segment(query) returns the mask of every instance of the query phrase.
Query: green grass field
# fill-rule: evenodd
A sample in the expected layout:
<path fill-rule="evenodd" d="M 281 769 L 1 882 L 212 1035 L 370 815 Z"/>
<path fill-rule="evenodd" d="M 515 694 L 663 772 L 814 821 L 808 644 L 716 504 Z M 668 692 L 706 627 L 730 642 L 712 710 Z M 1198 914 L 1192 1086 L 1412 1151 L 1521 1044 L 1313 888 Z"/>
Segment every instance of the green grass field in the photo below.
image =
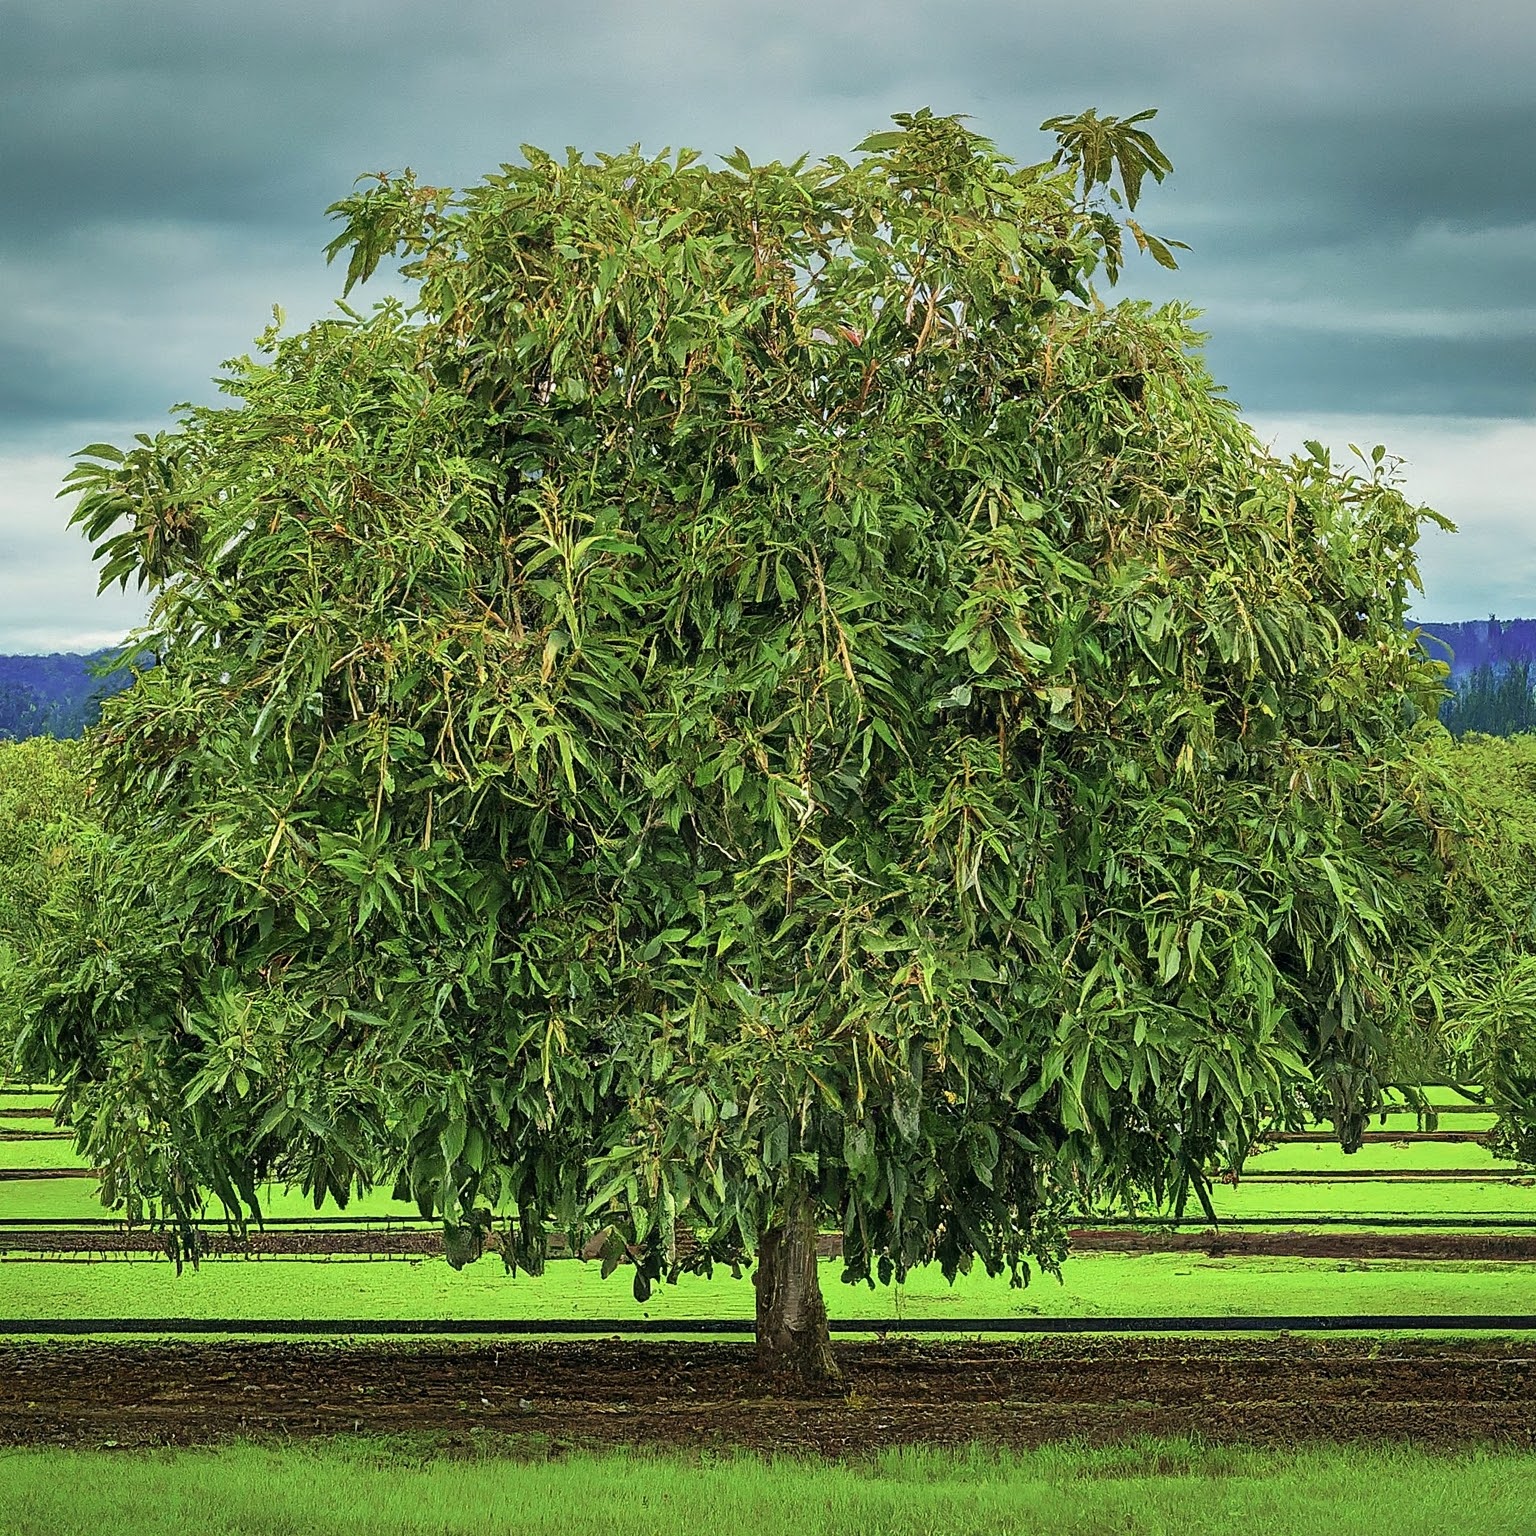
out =
<path fill-rule="evenodd" d="M 578 1455 L 550 1461 L 530 1446 L 522 1456 L 443 1457 L 416 1447 L 360 1440 L 291 1448 L 234 1447 L 213 1451 L 121 1453 L 38 1450 L 0 1452 L 0 1531 L 6 1536 L 182 1536 L 479 1536 L 487 1531 L 519 1536 L 659 1536 L 726 1531 L 779 1536 L 1031 1536 L 1372 1536 L 1388 1528 L 1393 1536 L 1528 1536 L 1536 1527 L 1536 1457 L 1517 1454 L 1439 1456 L 1405 1450 L 1319 1449 L 1291 1452 L 1201 1448 L 1182 1442 L 1141 1442 L 1101 1451 L 1061 1445 L 1022 1455 L 901 1450 L 861 1463 Z"/>
<path fill-rule="evenodd" d="M 1344 1154 L 1336 1144 L 1287 1143 L 1249 1158 L 1243 1174 L 1276 1173 L 1305 1177 L 1382 1172 L 1389 1175 L 1445 1170 L 1499 1173 L 1512 1178 L 1522 1176 L 1519 1164 L 1496 1158 L 1486 1147 L 1473 1143 L 1420 1143 L 1366 1145 L 1354 1154 Z M 44 1142 L 40 1145 L 67 1149 L 67 1144 Z"/>
<path fill-rule="evenodd" d="M 507 1277 L 499 1259 L 488 1257 L 456 1274 L 440 1259 L 390 1261 L 269 1259 L 210 1262 L 178 1276 L 167 1260 L 151 1258 L 95 1263 L 0 1262 L 0 1316 L 15 1318 L 225 1318 L 302 1317 L 322 1322 L 360 1318 L 649 1319 L 753 1316 L 754 1292 L 749 1278 L 683 1276 L 676 1286 L 659 1286 L 645 1305 L 634 1301 L 627 1269 L 602 1280 L 597 1263 L 555 1261 L 541 1278 Z M 917 1271 L 900 1288 L 842 1284 L 837 1260 L 824 1263 L 823 1287 L 832 1318 L 887 1320 L 895 1331 L 908 1319 L 1283 1314 L 1536 1313 L 1536 1266 L 1522 1264 L 1272 1259 L 1208 1259 L 1201 1256 L 1085 1254 L 1069 1259 L 1061 1282 L 1039 1275 L 1023 1290 L 975 1271 L 948 1285 L 936 1268 Z"/>

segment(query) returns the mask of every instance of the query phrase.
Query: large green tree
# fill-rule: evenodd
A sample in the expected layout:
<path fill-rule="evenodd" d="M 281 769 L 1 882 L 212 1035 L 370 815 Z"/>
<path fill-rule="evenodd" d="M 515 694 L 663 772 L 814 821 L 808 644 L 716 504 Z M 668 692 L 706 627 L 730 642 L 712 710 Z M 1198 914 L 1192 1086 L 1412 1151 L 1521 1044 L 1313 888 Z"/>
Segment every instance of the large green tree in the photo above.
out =
<path fill-rule="evenodd" d="M 1171 264 L 1170 248 L 1131 221 L 1142 182 L 1169 169 L 1139 117 L 1056 119 L 1057 154 L 1026 168 L 953 120 L 920 112 L 842 158 L 792 165 L 535 151 L 459 194 L 384 175 L 337 206 L 350 288 L 395 256 L 415 298 L 262 340 L 262 357 L 231 364 L 228 407 L 186 410 L 175 432 L 86 450 L 72 483 L 108 580 L 143 580 L 157 595 L 143 644 L 161 663 L 106 707 L 93 758 L 110 835 L 78 922 L 40 973 L 21 1047 L 30 1073 L 54 1080 L 111 1197 L 183 1226 L 210 1194 L 244 1215 L 269 1177 L 336 1197 L 383 1180 L 443 1217 L 456 1263 L 503 1217 L 508 1262 L 537 1273 L 552 1229 L 634 1259 L 636 1293 L 682 1270 L 756 1261 L 763 1363 L 832 1373 L 814 1254 L 818 1224 L 840 1229 L 845 1278 L 885 1282 L 925 1263 L 1027 1274 L 1064 1254 L 1063 1214 L 1087 1200 L 1180 1201 L 1268 1126 L 1325 1106 L 1352 1139 L 1377 1093 L 1376 1057 L 1394 1025 L 1395 969 L 1440 867 L 1412 717 L 1434 714 L 1439 679 L 1403 626 L 1420 517 L 1380 468 L 1270 459 L 1203 367 L 1187 310 L 1101 299 L 1133 244 Z"/>

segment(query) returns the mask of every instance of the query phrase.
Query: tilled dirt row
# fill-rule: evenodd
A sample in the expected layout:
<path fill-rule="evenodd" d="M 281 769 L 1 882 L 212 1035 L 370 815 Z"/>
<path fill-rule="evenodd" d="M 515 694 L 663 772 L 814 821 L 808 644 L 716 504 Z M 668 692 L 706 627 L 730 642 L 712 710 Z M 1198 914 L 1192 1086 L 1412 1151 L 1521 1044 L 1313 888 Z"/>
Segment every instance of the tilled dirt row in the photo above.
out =
<path fill-rule="evenodd" d="M 1295 1257 L 1366 1261 L 1374 1259 L 1468 1261 L 1536 1261 L 1536 1235 L 1459 1232 L 1335 1232 L 1261 1231 L 1141 1232 L 1111 1229 L 1075 1231 L 1071 1243 L 1076 1252 L 1161 1253 L 1201 1253 L 1214 1257 Z M 441 1232 L 424 1230 L 368 1231 L 364 1230 L 288 1231 L 252 1232 L 245 1238 L 218 1233 L 205 1236 L 207 1258 L 356 1256 L 399 1258 L 442 1255 Z M 35 1229 L 0 1232 L 0 1254 L 101 1256 L 169 1252 L 164 1236 L 146 1231 L 103 1231 L 87 1229 Z M 840 1252 L 840 1242 L 830 1238 L 822 1246 L 828 1257 Z M 501 1235 L 492 1233 L 488 1246 L 495 1251 Z"/>
<path fill-rule="evenodd" d="M 1455 1344 L 1313 1340 L 1284 1337 L 1262 1340 L 1040 1340 L 1021 1345 L 842 1344 L 836 1351 L 846 1378 L 839 1393 L 819 1395 L 766 1387 L 754 1374 L 750 1346 L 600 1343 L 485 1346 L 293 1346 L 264 1344 L 0 1345 L 0 1444 L 143 1445 L 211 1442 L 232 1437 L 424 1433 L 472 1444 L 477 1436 L 510 1436 L 531 1455 L 593 1445 L 861 1454 L 892 1444 L 981 1442 L 1022 1447 L 1071 1436 L 1102 1443 L 1146 1434 L 1195 1435 L 1211 1442 L 1293 1444 L 1316 1440 L 1403 1440 L 1436 1447 L 1474 1443 L 1536 1445 L 1536 1365 L 1527 1342 Z"/>
<path fill-rule="evenodd" d="M 1203 1253 L 1212 1257 L 1295 1257 L 1365 1261 L 1375 1259 L 1474 1261 L 1536 1261 L 1536 1235 L 1463 1232 L 1392 1231 L 1382 1232 L 1327 1232 L 1211 1230 L 1196 1232 L 1129 1232 L 1122 1230 L 1079 1231 L 1072 1235 L 1072 1250 L 1143 1254 L 1170 1252 Z"/>

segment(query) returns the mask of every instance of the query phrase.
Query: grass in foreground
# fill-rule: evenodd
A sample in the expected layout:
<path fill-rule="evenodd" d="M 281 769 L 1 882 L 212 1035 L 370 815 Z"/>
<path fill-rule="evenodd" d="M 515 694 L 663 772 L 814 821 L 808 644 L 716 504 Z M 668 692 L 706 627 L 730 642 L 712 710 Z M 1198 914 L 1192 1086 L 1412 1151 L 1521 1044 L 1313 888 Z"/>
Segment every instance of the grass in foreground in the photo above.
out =
<path fill-rule="evenodd" d="M 751 1278 L 683 1276 L 676 1286 L 658 1286 L 646 1304 L 634 1302 L 627 1268 L 603 1281 L 598 1264 L 559 1260 L 541 1278 L 507 1277 L 499 1259 L 489 1256 L 456 1275 L 443 1260 L 363 1262 L 278 1259 L 209 1261 L 178 1276 L 165 1258 L 96 1263 L 0 1262 L 0 1318 L 419 1318 L 750 1318 L 756 1304 Z M 1368 1313 L 1536 1313 L 1536 1266 L 1528 1263 L 1218 1259 L 1188 1254 L 1085 1254 L 1068 1259 L 1061 1282 L 1039 1276 L 1019 1290 L 976 1269 L 949 1285 L 935 1266 L 914 1272 L 902 1287 L 844 1285 L 838 1260 L 822 1263 L 823 1288 L 832 1317 L 890 1320 L 952 1317 Z"/>
<path fill-rule="evenodd" d="M 755 1536 L 926 1533 L 930 1536 L 995 1536 L 1049 1531 L 1054 1536 L 1199 1536 L 1240 1532 L 1247 1536 L 1377 1536 L 1387 1518 L 1394 1536 L 1427 1536 L 1453 1530 L 1488 1536 L 1525 1536 L 1536 1527 L 1536 1457 L 1514 1453 L 1441 1456 L 1402 1449 L 1212 1450 L 1176 1441 L 1142 1442 L 1099 1451 L 1061 1445 L 1021 1455 L 903 1450 L 862 1463 L 578 1455 L 556 1461 L 440 1457 L 427 1447 L 360 1441 L 292 1448 L 235 1447 L 181 1452 L 108 1453 L 35 1450 L 0 1452 L 0 1531 L 6 1536 L 148 1536 L 195 1531 L 202 1536 L 393 1536 L 397 1533 L 556 1536 L 676 1536 L 682 1532 L 745 1531 Z"/>

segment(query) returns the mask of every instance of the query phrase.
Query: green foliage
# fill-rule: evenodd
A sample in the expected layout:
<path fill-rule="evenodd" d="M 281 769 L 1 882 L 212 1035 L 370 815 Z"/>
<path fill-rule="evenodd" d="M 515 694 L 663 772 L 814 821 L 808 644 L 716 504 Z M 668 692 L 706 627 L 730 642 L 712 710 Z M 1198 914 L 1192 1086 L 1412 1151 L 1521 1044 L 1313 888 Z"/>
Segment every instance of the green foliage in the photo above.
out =
<path fill-rule="evenodd" d="M 1170 270 L 1178 266 L 1172 250 L 1189 248 L 1181 241 L 1165 241 L 1148 233 L 1128 214 L 1135 210 L 1147 174 L 1160 184 L 1173 167 L 1147 130 L 1137 126 L 1156 117 L 1156 109 L 1145 110 L 1122 120 L 1111 116 L 1101 117 L 1092 109 L 1076 116 L 1051 118 L 1041 128 L 1055 134 L 1059 145 L 1051 164 L 1070 168 L 1078 177 L 1080 209 L 1090 218 L 1102 245 L 1106 276 L 1114 283 L 1123 265 L 1122 222 L 1113 210 L 1126 208 L 1123 229 L 1130 232 L 1139 250 Z M 1111 206 L 1094 208 L 1094 195 L 1102 187 Z M 1120 187 L 1112 185 L 1118 172 Z"/>
<path fill-rule="evenodd" d="M 1499 668 L 1487 663 L 1478 667 L 1456 687 L 1440 707 L 1440 719 L 1452 735 L 1459 738 L 1469 733 L 1503 737 L 1536 731 L 1536 703 L 1529 663 L 1521 661 Z"/>
<path fill-rule="evenodd" d="M 1461 828 L 1437 938 L 1410 973 L 1412 994 L 1424 1027 L 1402 1033 L 1405 1047 L 1416 1041 L 1418 1054 L 1403 1061 L 1400 1068 L 1411 1081 L 1442 1077 L 1480 1086 L 1500 1116 L 1494 1142 L 1502 1154 L 1536 1165 L 1536 735 L 1524 734 L 1503 739 L 1469 733 L 1458 742 L 1442 735 L 1439 752 L 1445 778 L 1445 819 Z"/>
<path fill-rule="evenodd" d="M 638 1256 L 637 1282 L 747 1257 L 803 1190 L 843 1232 L 848 1277 L 890 1280 L 927 1261 L 1019 1275 L 1062 1254 L 1061 1211 L 1097 1199 L 1183 1199 L 1269 1126 L 1325 1104 L 1350 1138 L 1378 1093 L 1376 1062 L 1395 1024 L 1397 945 L 1416 932 L 1440 871 L 1425 766 L 1406 720 L 1435 710 L 1440 675 L 1403 628 L 1420 518 L 1380 465 L 1339 472 L 1320 449 L 1285 464 L 1268 458 L 1204 370 L 1188 310 L 1102 302 L 1089 277 L 1119 265 L 1119 226 L 1089 196 L 1108 174 L 1096 139 L 1064 132 L 1057 161 L 1021 169 L 953 120 L 917 112 L 865 144 L 862 159 L 754 166 L 747 157 L 527 156 L 458 195 L 385 175 L 337 206 L 349 289 L 397 254 L 419 300 L 324 322 L 232 364 L 227 409 L 187 409 L 176 432 L 86 451 L 72 481 L 106 578 L 153 587 L 152 670 L 109 705 L 91 746 L 109 828 L 77 917 L 47 957 L 21 1043 L 28 1071 L 57 1082 L 111 1199 L 184 1221 L 210 1192 L 241 1213 L 269 1175 L 336 1197 L 381 1180 L 445 1219 L 457 1261 L 475 1256 L 492 1216 L 511 1221 L 511 1261 L 538 1270 L 549 1224 Z M 1164 163 L 1105 119 L 1128 202 Z"/>
<path fill-rule="evenodd" d="M 72 883 L 79 873 L 84 830 L 81 823 L 84 795 L 75 744 L 43 737 L 24 741 L 0 741 L 0 1082 L 7 1076 L 9 1046 L 19 1018 L 22 1000 L 20 962 L 34 953 L 43 936 L 50 906 L 58 901 L 68 905 Z"/>

